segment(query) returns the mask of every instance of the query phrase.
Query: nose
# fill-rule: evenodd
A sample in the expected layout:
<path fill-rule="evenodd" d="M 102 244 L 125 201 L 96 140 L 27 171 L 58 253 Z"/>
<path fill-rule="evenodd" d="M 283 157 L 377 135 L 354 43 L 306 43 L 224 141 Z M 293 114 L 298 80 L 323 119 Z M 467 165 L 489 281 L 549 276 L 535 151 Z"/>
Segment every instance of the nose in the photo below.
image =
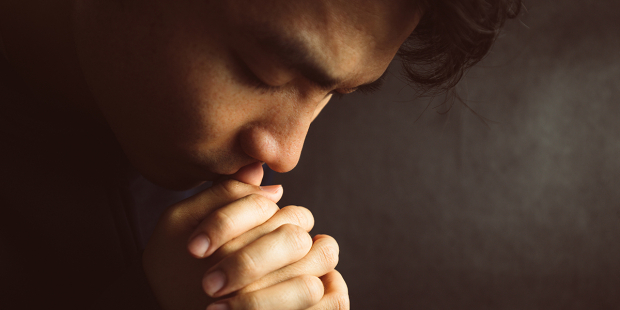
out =
<path fill-rule="evenodd" d="M 239 139 L 242 148 L 245 153 L 251 157 L 260 161 L 267 163 L 272 170 L 283 173 L 291 170 L 297 165 L 310 124 L 327 103 L 331 97 L 331 95 L 320 100 L 305 111 L 287 109 L 275 110 L 262 119 L 251 124 L 241 131 Z"/>
<path fill-rule="evenodd" d="M 301 120 L 278 125 L 273 127 L 273 124 L 263 123 L 254 124 L 243 130 L 240 137 L 240 141 L 243 151 L 250 156 L 269 165 L 271 169 L 277 172 L 287 172 L 293 169 L 298 163 L 310 122 Z"/>

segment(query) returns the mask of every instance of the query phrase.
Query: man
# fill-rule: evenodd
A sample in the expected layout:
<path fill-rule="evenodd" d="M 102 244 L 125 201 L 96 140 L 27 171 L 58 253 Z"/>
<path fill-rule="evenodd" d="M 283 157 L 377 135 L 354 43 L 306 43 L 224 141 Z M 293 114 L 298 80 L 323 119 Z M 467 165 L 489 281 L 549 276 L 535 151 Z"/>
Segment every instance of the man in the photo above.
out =
<path fill-rule="evenodd" d="M 207 309 L 348 309 L 347 287 L 336 268 L 338 248 L 332 237 L 308 235 L 314 221 L 308 209 L 291 206 L 280 209 L 276 204 L 284 192 L 280 186 L 260 187 L 263 162 L 277 172 L 290 171 L 297 163 L 308 127 L 333 95 L 374 89 L 398 51 L 409 64 L 408 75 L 423 92 L 452 87 L 465 69 L 484 57 L 506 17 L 517 14 L 519 5 L 508 1 L 427 1 L 395 0 L 316 1 L 92 0 L 3 0 L 1 9 L 3 128 L 3 208 L 7 212 L 2 221 L 3 301 L 12 308 L 57 307 Z M 188 190 L 208 181 L 216 181 L 213 186 L 167 208 L 140 256 L 140 197 L 134 186 L 143 177 L 153 183 L 150 191 Z M 401 48 L 408 37 L 415 45 Z"/>

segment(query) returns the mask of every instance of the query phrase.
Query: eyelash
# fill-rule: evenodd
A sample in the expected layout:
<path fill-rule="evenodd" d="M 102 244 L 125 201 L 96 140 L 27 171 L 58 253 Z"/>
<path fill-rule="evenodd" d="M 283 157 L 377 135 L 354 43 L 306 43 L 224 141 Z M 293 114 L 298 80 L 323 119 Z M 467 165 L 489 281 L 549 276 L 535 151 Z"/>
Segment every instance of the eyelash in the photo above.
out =
<path fill-rule="evenodd" d="M 273 92 L 279 89 L 281 87 L 269 85 L 265 83 L 261 80 L 254 74 L 250 72 L 248 72 L 247 76 L 249 79 L 249 81 L 253 87 L 260 90 L 269 92 Z"/>
<path fill-rule="evenodd" d="M 246 66 L 246 76 L 251 85 L 255 88 L 260 90 L 270 92 L 275 92 L 280 88 L 277 86 L 273 86 L 265 83 L 259 78 L 250 70 Z M 357 89 L 347 89 L 344 93 L 336 90 L 329 93 L 337 99 L 341 99 L 345 95 L 353 92 Z"/>
<path fill-rule="evenodd" d="M 268 92 L 273 92 L 277 91 L 281 87 L 270 85 L 264 82 L 254 74 L 251 70 L 247 65 L 243 64 L 242 68 L 245 79 L 248 84 L 257 89 Z M 358 91 L 364 94 L 368 94 L 376 91 L 380 89 L 382 83 L 378 83 L 380 84 L 368 85 L 357 88 L 352 88 L 344 89 L 340 91 L 336 90 L 329 93 L 337 99 L 341 99 L 345 95 Z"/>
<path fill-rule="evenodd" d="M 275 86 L 269 85 L 256 78 L 252 86 L 257 89 L 270 92 L 273 92 L 279 89 L 279 87 Z"/>
<path fill-rule="evenodd" d="M 358 89 L 356 88 L 351 88 L 347 89 L 341 89 L 341 91 L 335 90 L 329 93 L 332 95 L 332 98 L 340 99 L 344 97 L 346 95 L 354 92 Z"/>
<path fill-rule="evenodd" d="M 368 87 L 353 88 L 347 89 L 343 91 L 334 90 L 329 93 L 333 96 L 331 97 L 338 100 L 342 99 L 345 95 L 350 94 L 356 91 L 358 91 L 364 94 L 369 94 L 377 91 L 381 88 L 381 84 L 376 85 L 372 85 Z M 257 89 L 269 92 L 273 92 L 278 91 L 279 87 L 266 84 L 253 74 L 251 72 L 248 76 L 252 81 L 252 86 Z"/>
<path fill-rule="evenodd" d="M 383 80 L 382 78 L 379 82 L 363 86 L 364 87 L 359 87 L 357 90 L 364 94 L 369 94 L 377 91 L 380 90 L 383 84 Z"/>
<path fill-rule="evenodd" d="M 344 89 L 344 90 L 340 92 L 336 91 L 332 91 L 331 94 L 338 99 L 342 98 L 345 95 L 358 91 L 363 94 L 367 95 L 377 91 L 381 89 L 384 80 L 381 78 L 376 82 L 371 84 L 365 85 L 363 85 L 359 87 Z"/>
<path fill-rule="evenodd" d="M 332 98 L 338 99 L 338 100 L 342 98 L 346 94 L 342 93 L 336 91 L 333 91 L 329 93 L 332 95 Z"/>

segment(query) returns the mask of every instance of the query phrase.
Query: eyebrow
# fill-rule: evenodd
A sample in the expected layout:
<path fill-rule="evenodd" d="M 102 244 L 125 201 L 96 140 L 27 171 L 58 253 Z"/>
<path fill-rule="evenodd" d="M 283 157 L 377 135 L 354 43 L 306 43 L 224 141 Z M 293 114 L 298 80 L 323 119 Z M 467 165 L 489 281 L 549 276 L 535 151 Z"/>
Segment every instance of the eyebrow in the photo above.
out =
<path fill-rule="evenodd" d="M 262 32 L 258 37 L 258 42 L 261 47 L 270 52 L 276 54 L 281 62 L 288 67 L 293 68 L 301 73 L 305 77 L 319 86 L 324 89 L 332 89 L 342 81 L 332 76 L 327 72 L 326 68 L 317 62 L 316 58 L 312 55 L 311 51 L 304 42 L 296 38 L 282 37 L 275 35 Z"/>
<path fill-rule="evenodd" d="M 343 81 L 330 75 L 326 68 L 318 62 L 305 42 L 298 38 L 278 36 L 273 32 L 253 30 L 253 31 L 259 45 L 269 52 L 276 54 L 285 65 L 298 71 L 305 77 L 316 84 L 323 89 L 329 90 L 333 89 Z M 383 83 L 387 70 L 377 80 L 357 86 L 355 89 L 365 93 L 369 93 L 379 89 Z"/>

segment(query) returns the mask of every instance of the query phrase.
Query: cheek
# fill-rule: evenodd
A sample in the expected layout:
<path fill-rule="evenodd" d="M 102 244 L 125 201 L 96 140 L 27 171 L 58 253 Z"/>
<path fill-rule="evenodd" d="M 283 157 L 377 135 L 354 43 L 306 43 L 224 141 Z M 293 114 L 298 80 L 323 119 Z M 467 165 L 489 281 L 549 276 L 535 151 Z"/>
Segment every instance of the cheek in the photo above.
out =
<path fill-rule="evenodd" d="M 100 11 L 89 14 L 87 6 L 76 16 L 76 43 L 85 77 L 100 109 L 127 153 L 141 160 L 152 160 L 162 164 L 166 161 L 183 160 L 188 153 L 195 154 L 198 148 L 211 148 L 230 143 L 235 131 L 240 127 L 246 117 L 243 109 L 238 107 L 237 92 L 226 67 L 227 61 L 216 38 L 204 31 L 205 25 L 199 25 L 191 19 L 181 22 L 175 17 L 163 20 L 157 17 L 128 12 Z"/>

